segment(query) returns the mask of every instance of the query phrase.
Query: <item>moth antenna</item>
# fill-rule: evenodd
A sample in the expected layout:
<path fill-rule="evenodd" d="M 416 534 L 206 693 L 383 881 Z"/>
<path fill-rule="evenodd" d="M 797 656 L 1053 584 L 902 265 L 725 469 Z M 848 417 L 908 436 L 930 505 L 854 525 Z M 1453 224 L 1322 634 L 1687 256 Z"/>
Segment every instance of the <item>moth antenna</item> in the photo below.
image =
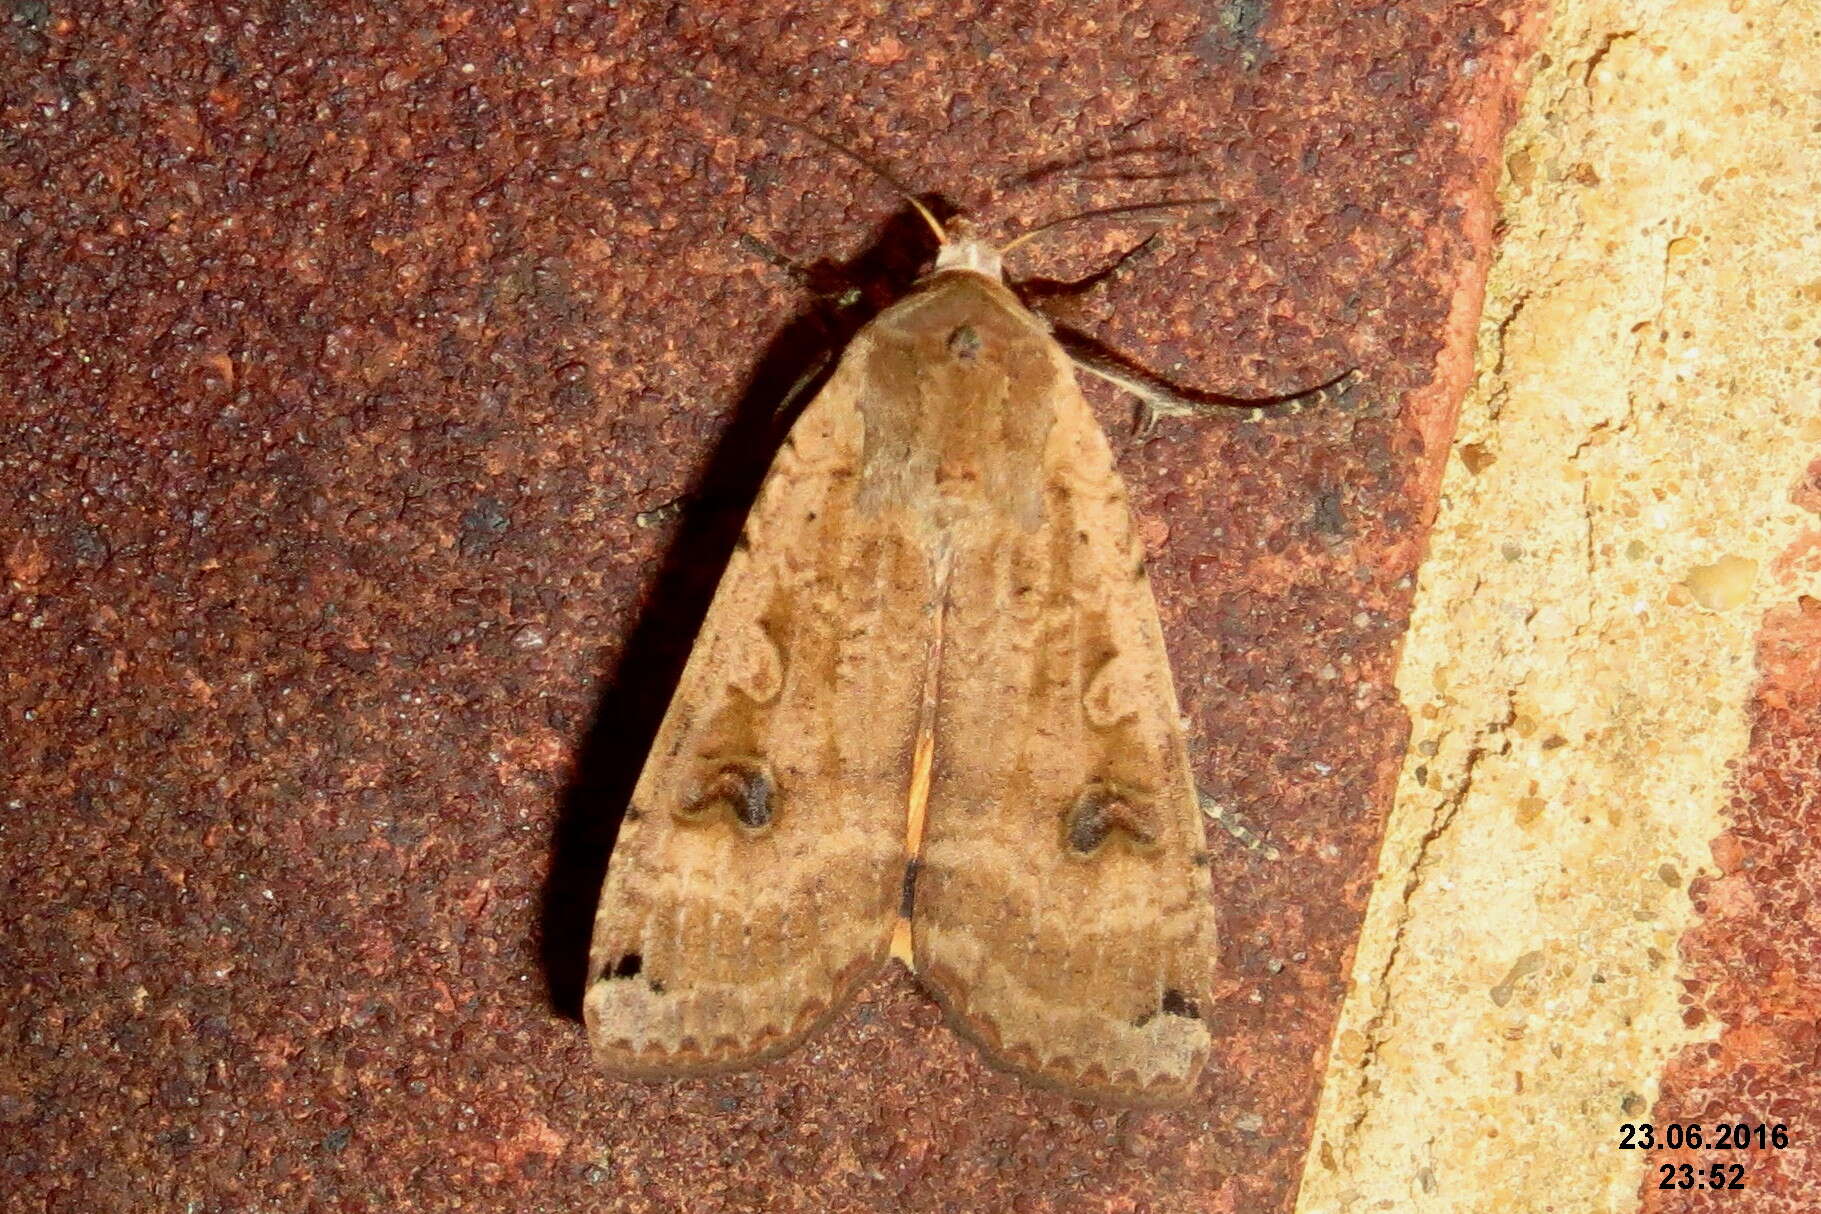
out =
<path fill-rule="evenodd" d="M 786 115 L 749 105 L 749 112 L 791 127 L 827 148 L 848 158 L 871 172 L 889 186 L 913 207 L 935 236 L 939 243 L 946 243 L 950 240 L 947 231 L 934 215 L 909 188 L 883 167 L 868 158 L 808 125 Z"/>
<path fill-rule="evenodd" d="M 1048 221 L 1017 236 L 1001 247 L 999 251 L 1003 258 L 1019 246 L 1058 227 L 1076 222 L 1165 211 L 1176 208 L 1217 204 L 1226 200 L 1214 197 L 1198 197 L 1143 204 L 1117 206 L 1085 211 Z"/>
<path fill-rule="evenodd" d="M 787 126 L 866 169 L 889 186 L 913 207 L 941 244 L 949 243 L 948 233 L 932 212 L 921 202 L 911 189 L 884 167 L 799 119 L 767 108 L 697 76 L 658 64 L 662 70 L 698 85 L 707 91 L 719 94 L 738 111 Z"/>

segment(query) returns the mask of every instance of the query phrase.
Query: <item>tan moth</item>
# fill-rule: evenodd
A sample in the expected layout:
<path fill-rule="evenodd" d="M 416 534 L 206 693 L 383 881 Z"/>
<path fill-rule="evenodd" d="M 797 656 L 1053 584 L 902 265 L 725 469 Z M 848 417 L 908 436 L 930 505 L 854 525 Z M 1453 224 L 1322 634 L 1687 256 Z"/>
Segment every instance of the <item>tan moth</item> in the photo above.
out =
<path fill-rule="evenodd" d="M 1206 1060 L 1216 932 L 1203 830 L 1158 617 L 1123 485 L 1064 348 L 1003 282 L 1000 252 L 957 220 L 948 231 L 926 215 L 942 241 L 932 272 L 855 335 L 831 377 L 795 422 L 755 501 L 632 795 L 598 906 L 583 1008 L 594 1055 L 610 1073 L 673 1078 L 748 1066 L 786 1053 L 839 1011 L 862 982 L 892 955 L 909 965 L 959 1030 L 996 1065 L 1077 1096 L 1114 1104 L 1170 1103 L 1190 1093 Z"/>

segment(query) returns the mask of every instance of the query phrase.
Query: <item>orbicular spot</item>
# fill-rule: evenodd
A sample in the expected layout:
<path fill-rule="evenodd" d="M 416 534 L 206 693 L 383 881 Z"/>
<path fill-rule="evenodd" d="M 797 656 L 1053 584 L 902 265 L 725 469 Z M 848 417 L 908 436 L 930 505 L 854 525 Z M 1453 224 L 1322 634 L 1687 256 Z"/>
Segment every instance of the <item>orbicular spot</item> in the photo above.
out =
<path fill-rule="evenodd" d="M 950 333 L 947 343 L 950 352 L 960 361 L 971 361 L 978 357 L 983 347 L 983 342 L 977 331 L 970 325 L 961 325 Z"/>
<path fill-rule="evenodd" d="M 1063 822 L 1066 847 L 1075 854 L 1083 857 L 1095 854 L 1113 835 L 1122 834 L 1133 844 L 1148 845 L 1155 840 L 1148 824 L 1149 814 L 1130 792 L 1105 783 L 1096 783 L 1088 786 L 1065 814 Z"/>
<path fill-rule="evenodd" d="M 742 761 L 724 764 L 705 782 L 698 796 L 676 812 L 685 820 L 702 821 L 727 813 L 748 829 L 762 829 L 771 823 L 774 811 L 774 786 L 769 773 L 756 762 Z"/>

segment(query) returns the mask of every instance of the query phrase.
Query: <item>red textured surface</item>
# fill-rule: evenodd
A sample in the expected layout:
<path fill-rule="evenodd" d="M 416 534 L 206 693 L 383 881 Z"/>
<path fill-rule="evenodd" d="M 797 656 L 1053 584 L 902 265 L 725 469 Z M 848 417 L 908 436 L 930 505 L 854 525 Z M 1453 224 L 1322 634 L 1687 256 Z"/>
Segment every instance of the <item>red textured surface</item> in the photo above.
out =
<path fill-rule="evenodd" d="M 1703 918 L 1681 944 L 1689 974 L 1685 1016 L 1690 1024 L 1718 1029 L 1717 1040 L 1685 1051 L 1667 1067 L 1650 1120 L 1656 1125 L 1699 1123 L 1711 1143 L 1715 1123 L 1787 1125 L 1788 1148 L 1653 1152 L 1643 1188 L 1643 1209 L 1649 1212 L 1740 1211 L 1821 1211 L 1821 977 L 1814 960 L 1821 955 L 1821 852 L 1814 844 L 1821 835 L 1821 602 L 1808 598 L 1767 615 L 1759 645 L 1760 682 L 1755 699 L 1750 747 L 1739 769 L 1731 829 L 1711 845 L 1720 877 L 1697 880 L 1691 892 Z M 1742 1164 L 1745 1170 L 1743 1191 L 1659 1190 L 1665 1164 L 1697 1168 Z M 1821 507 L 1821 463 L 1816 464 L 1807 495 L 1810 508 Z"/>
<path fill-rule="evenodd" d="M 1274 1210 L 1290 1203 L 1405 728 L 1390 681 L 1416 562 L 1470 349 L 1498 147 L 1535 3 L 758 5 L 739 18 L 640 4 L 14 2 L 0 21 L 0 503 L 4 928 L 0 935 L 0 1183 L 19 1210 Z M 655 64 L 698 71 L 816 123 L 1003 230 L 1091 206 L 1213 193 L 1227 203 L 1083 310 L 1085 328 L 1150 369 L 1209 391 L 1280 393 L 1358 364 L 1365 384 L 1332 407 L 1258 423 L 1177 420 L 1135 443 L 1126 403 L 1094 387 L 1143 521 L 1200 777 L 1282 850 L 1274 863 L 1214 835 L 1223 922 L 1217 1056 L 1197 1104 L 1182 1112 L 1106 1113 L 1025 1088 L 984 1068 L 901 973 L 884 974 L 824 1039 L 772 1069 L 672 1087 L 613 1083 L 591 1073 L 573 1008 L 609 831 L 777 432 L 772 412 L 788 387 L 864 310 L 819 301 L 741 242 L 748 234 L 807 262 L 847 263 L 878 302 L 930 252 L 888 191 L 796 134 L 747 119 Z M 1021 268 L 1060 279 L 1088 273 L 1145 233 L 1132 226 L 1054 235 Z"/>

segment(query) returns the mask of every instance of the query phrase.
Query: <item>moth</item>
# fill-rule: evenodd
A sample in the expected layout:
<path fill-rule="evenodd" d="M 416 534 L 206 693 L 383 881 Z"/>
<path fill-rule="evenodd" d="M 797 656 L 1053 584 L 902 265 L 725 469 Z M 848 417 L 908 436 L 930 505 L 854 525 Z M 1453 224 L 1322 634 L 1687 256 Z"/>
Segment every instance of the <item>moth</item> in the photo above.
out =
<path fill-rule="evenodd" d="M 960 219 L 944 228 L 926 215 L 942 240 L 932 271 L 855 335 L 825 385 L 796 419 L 759 492 L 632 794 L 598 905 L 583 1009 L 594 1056 L 610 1074 L 665 1079 L 746 1067 L 787 1053 L 827 1022 L 890 956 L 905 962 L 990 1063 L 1082 1099 L 1129 1106 L 1175 1102 L 1191 1093 L 1207 1059 L 1216 927 L 1204 833 L 1160 624 L 1124 487 L 1062 345 L 1005 284 L 1001 252 Z"/>

